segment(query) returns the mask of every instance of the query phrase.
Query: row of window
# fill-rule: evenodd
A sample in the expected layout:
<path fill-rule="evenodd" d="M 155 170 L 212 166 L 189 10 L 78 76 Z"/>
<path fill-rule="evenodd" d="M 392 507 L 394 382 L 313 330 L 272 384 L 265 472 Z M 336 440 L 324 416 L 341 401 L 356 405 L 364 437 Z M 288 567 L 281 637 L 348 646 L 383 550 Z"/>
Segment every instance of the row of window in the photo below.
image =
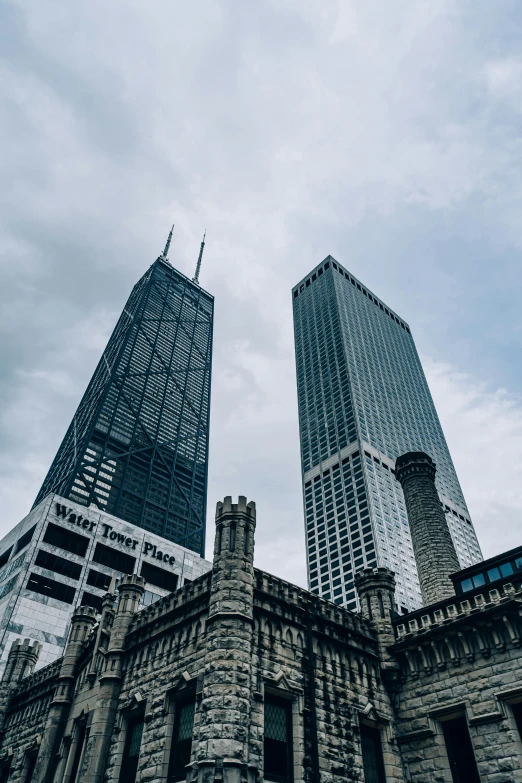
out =
<path fill-rule="evenodd" d="M 520 556 L 475 574 L 467 578 L 458 581 L 456 587 L 458 593 L 466 592 L 483 586 L 487 584 L 492 584 L 498 582 L 499 580 L 511 577 L 517 574 L 522 574 L 522 556 Z"/>
<path fill-rule="evenodd" d="M 19 538 L 16 543 L 9 548 L 0 555 L 0 568 L 2 568 L 8 561 L 11 554 L 16 554 L 26 547 L 29 544 L 33 537 L 36 525 L 35 525 Z M 0 573 L 0 581 L 8 575 L 8 573 L 4 571 Z M 14 569 L 13 567 L 9 573 L 11 573 Z"/>
<path fill-rule="evenodd" d="M 373 295 L 352 277 L 339 265 L 336 262 L 332 261 L 333 268 L 346 278 L 355 287 L 371 301 L 390 317 L 406 331 L 410 333 L 409 327 L 396 316 Z M 330 263 L 327 261 L 324 266 L 319 268 L 315 273 L 302 284 L 294 290 L 293 295 L 294 299 L 308 287 L 330 267 Z"/>
<path fill-rule="evenodd" d="M 44 542 L 64 550 L 85 558 L 90 539 L 72 531 L 63 528 L 53 523 L 49 523 L 43 538 Z M 121 573 L 130 574 L 134 573 L 137 558 L 97 542 L 91 561 L 98 563 Z M 58 556 L 40 550 L 35 564 L 74 579 L 79 579 L 81 566 Z M 140 573 L 148 583 L 172 592 L 178 588 L 178 575 L 143 561 Z"/>

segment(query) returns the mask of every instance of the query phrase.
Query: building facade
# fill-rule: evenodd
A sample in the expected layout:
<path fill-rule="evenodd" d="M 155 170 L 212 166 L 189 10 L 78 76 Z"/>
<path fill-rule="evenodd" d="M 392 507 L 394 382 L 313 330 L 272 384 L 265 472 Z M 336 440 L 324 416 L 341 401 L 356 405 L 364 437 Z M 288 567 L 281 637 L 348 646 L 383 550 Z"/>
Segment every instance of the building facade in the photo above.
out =
<path fill-rule="evenodd" d="M 443 783 L 522 783 L 522 620 L 522 564 L 516 552 L 483 565 L 482 582 L 479 567 L 454 576 L 461 592 L 401 618 L 394 610 L 394 574 L 387 568 L 363 569 L 355 579 L 363 614 L 356 614 L 253 567 L 256 507 L 242 498 L 234 505 L 229 497 L 217 505 L 213 570 L 150 606 L 139 608 L 145 580 L 136 574 L 120 579 L 117 602 L 111 590 L 104 596 L 100 612 L 88 606 L 75 609 L 63 657 L 34 673 L 40 643 L 14 640 L 0 686 L 0 771 L 2 783 L 196 783 Z"/>
<path fill-rule="evenodd" d="M 57 495 L 49 495 L 0 541 L 0 673 L 4 669 L 9 649 L 16 638 L 21 636 L 40 643 L 38 668 L 51 663 L 64 653 L 67 631 L 75 606 L 81 604 L 101 611 L 102 602 L 113 577 L 118 582 L 124 574 L 140 574 L 146 582 L 140 605 L 148 605 L 208 571 L 212 565 L 192 551 L 92 507 L 88 508 Z"/>
<path fill-rule="evenodd" d="M 321 596 L 352 609 L 358 607 L 353 575 L 359 568 L 381 566 L 392 569 L 396 575 L 398 606 L 409 611 L 421 606 L 421 594 L 402 488 L 393 475 L 398 454 L 421 450 L 427 452 L 437 463 L 436 487 L 443 504 L 461 568 L 469 566 L 481 559 L 481 552 L 408 324 L 333 259 L 330 255 L 293 289 L 293 302 L 302 470 L 310 590 Z"/>
<path fill-rule="evenodd" d="M 90 505 L 204 555 L 205 537 L 213 318 L 213 297 L 170 265 L 167 259 L 169 241 L 165 250 L 135 286 L 123 311 L 35 501 L 36 506 L 51 492 L 85 506 Z"/>

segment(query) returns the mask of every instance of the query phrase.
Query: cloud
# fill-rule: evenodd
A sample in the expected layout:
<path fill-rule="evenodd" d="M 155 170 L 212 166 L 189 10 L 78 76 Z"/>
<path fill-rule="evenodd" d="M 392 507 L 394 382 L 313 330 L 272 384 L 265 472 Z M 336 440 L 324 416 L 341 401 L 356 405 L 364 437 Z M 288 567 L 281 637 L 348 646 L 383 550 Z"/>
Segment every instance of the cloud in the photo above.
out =
<path fill-rule="evenodd" d="M 434 399 L 485 558 L 521 545 L 520 527 L 522 518 L 522 396 L 480 381 L 444 363 L 425 358 L 423 364 Z"/>
<path fill-rule="evenodd" d="M 3 107 L 0 212 L 0 487 L 4 531 L 28 510 L 131 288 L 162 248 L 171 222 L 177 223 L 170 260 L 191 277 L 204 228 L 208 230 L 201 282 L 216 298 L 209 506 L 226 494 L 247 494 L 258 502 L 258 557 L 265 567 L 303 583 L 304 567 L 290 288 L 330 252 L 411 323 L 422 354 L 449 365 L 448 397 L 441 393 L 441 406 L 487 377 L 513 401 L 522 380 L 520 310 L 522 193 L 519 178 L 521 147 L 515 112 L 520 42 L 510 0 L 491 5 L 449 0 L 399 0 L 391 5 L 375 0 L 283 0 L 255 4 L 232 0 L 194 0 L 190 3 L 85 0 L 61 5 L 45 0 L 8 0 L 0 9 L 0 95 Z M 473 399 L 480 401 L 451 418 L 448 435 L 484 407 L 509 421 L 518 412 L 485 389 Z M 516 515 L 499 515 L 508 541 Z M 473 510 L 473 493 L 463 472 L 464 487 Z"/>

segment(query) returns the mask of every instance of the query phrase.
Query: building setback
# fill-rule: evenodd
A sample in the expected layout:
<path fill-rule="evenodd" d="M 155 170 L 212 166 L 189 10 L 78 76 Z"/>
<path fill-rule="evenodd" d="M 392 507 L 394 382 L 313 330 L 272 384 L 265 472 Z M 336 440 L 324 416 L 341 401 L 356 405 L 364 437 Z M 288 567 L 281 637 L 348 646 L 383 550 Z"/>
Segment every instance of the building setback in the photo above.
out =
<path fill-rule="evenodd" d="M 100 614 L 90 607 L 76 608 L 63 658 L 32 674 L 40 643 L 20 640 L 13 642 L 0 688 L 0 772 L 9 783 L 175 783 L 259 783 L 522 783 L 522 620 L 522 548 L 455 575 L 456 594 L 401 618 L 394 610 L 394 574 L 387 568 L 363 569 L 356 578 L 362 612 L 361 616 L 253 567 L 256 506 L 241 496 L 235 505 L 229 497 L 217 505 L 213 570 L 150 606 L 138 610 L 145 585 L 138 574 L 121 578 L 117 601 L 110 590 L 103 599 Z M 432 515 L 436 495 L 425 491 L 422 482 L 409 489 Z M 437 571 L 426 557 L 418 568 L 427 567 L 426 584 Z"/>
<path fill-rule="evenodd" d="M 480 548 L 408 325 L 330 255 L 293 289 L 293 303 L 303 489 L 310 589 L 325 598 L 353 609 L 358 606 L 353 574 L 364 567 L 384 566 L 393 569 L 397 583 L 397 600 L 401 610 L 417 609 L 421 604 L 421 594 L 403 492 L 394 475 L 396 456 L 409 451 L 426 451 L 437 465 L 436 488 L 443 504 L 461 568 L 481 560 Z"/>
<path fill-rule="evenodd" d="M 81 604 L 99 610 L 113 576 L 119 581 L 123 574 L 138 573 L 145 579 L 145 590 L 141 598 L 141 605 L 148 605 L 208 571 L 211 565 L 194 552 L 157 536 L 143 529 L 91 507 L 87 508 L 57 495 L 49 495 L 0 541 L 0 673 L 4 669 L 9 649 L 14 639 L 21 636 L 40 643 L 39 667 L 47 665 L 63 654 L 69 625 L 75 606 Z"/>
<path fill-rule="evenodd" d="M 213 316 L 213 297 L 201 288 L 197 280 L 204 242 L 201 247 L 196 276 L 192 281 L 171 266 L 167 259 L 172 231 L 166 248 L 134 287 L 35 501 L 36 506 L 51 492 L 86 506 L 90 505 L 204 555 L 205 535 Z"/>

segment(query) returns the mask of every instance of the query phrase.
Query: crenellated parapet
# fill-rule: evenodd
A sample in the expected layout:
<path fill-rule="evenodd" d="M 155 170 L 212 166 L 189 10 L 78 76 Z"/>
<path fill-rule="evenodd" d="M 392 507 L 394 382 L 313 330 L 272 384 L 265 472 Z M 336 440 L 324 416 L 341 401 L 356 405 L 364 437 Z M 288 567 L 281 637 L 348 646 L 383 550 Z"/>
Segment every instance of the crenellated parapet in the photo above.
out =
<path fill-rule="evenodd" d="M 359 614 L 332 603 L 306 590 L 258 569 L 254 569 L 255 579 L 255 604 L 269 609 L 271 604 L 277 612 L 286 607 L 293 612 L 303 611 L 308 612 L 312 601 L 314 608 L 314 614 L 319 618 L 352 634 L 357 634 L 374 638 L 374 631 L 370 623 Z"/>
<path fill-rule="evenodd" d="M 134 617 L 129 627 L 129 633 L 133 634 L 140 630 L 142 631 L 151 624 L 159 625 L 163 622 L 167 622 L 173 613 L 178 614 L 184 611 L 194 603 L 210 595 L 212 572 L 207 572 L 193 581 L 188 583 L 176 591 L 164 597 L 147 607 L 140 610 Z"/>
<path fill-rule="evenodd" d="M 405 677 L 420 677 L 448 667 L 472 663 L 478 658 L 488 659 L 498 653 L 502 653 L 511 648 L 519 648 L 522 644 L 522 585 L 507 583 L 498 588 L 477 592 L 469 598 L 454 597 L 396 619 L 394 623 L 396 640 L 389 650 L 404 661 L 403 673 Z"/>

